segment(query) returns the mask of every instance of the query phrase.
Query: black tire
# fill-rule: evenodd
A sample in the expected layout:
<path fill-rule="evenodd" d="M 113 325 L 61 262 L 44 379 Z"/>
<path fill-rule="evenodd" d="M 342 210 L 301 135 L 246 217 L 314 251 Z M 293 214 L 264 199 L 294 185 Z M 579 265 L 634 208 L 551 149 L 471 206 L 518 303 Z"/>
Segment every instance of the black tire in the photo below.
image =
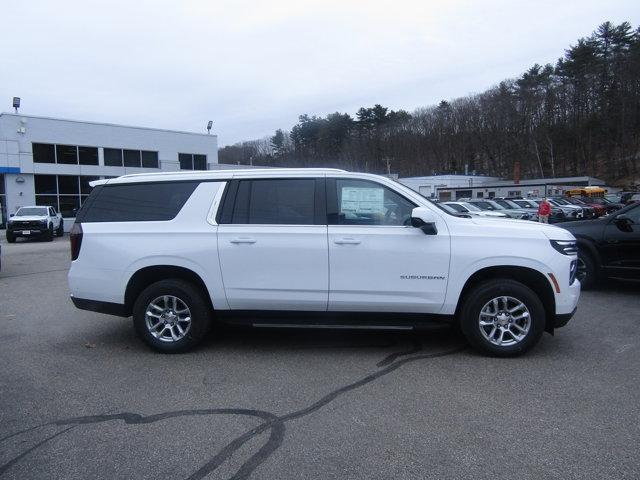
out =
<path fill-rule="evenodd" d="M 6 233 L 6 238 L 8 243 L 14 243 L 16 242 L 16 238 L 13 234 L 8 231 Z"/>
<path fill-rule="evenodd" d="M 64 235 L 64 227 L 63 222 L 61 219 L 59 226 L 56 230 L 56 236 L 61 237 Z"/>
<path fill-rule="evenodd" d="M 459 319 L 462 331 L 469 342 L 476 350 L 492 356 L 507 357 L 520 355 L 534 346 L 540 339 L 545 329 L 546 320 L 544 306 L 536 293 L 522 283 L 509 279 L 496 279 L 485 281 L 477 285 L 465 296 Z M 512 297 L 522 303 L 529 312 L 529 329 L 522 339 L 511 345 L 498 345 L 492 342 L 481 333 L 480 320 L 480 314 L 483 308 L 493 299 L 498 297 Z M 515 341 L 515 337 L 505 333 L 506 340 Z M 491 326 L 484 328 L 491 330 Z"/>
<path fill-rule="evenodd" d="M 212 313 L 209 302 L 200 288 L 187 281 L 176 279 L 169 279 L 156 282 L 143 290 L 136 300 L 133 307 L 133 318 L 135 330 L 140 338 L 148 345 L 155 350 L 164 353 L 180 353 L 188 351 L 197 345 L 204 337 L 210 329 Z M 189 308 L 191 323 L 185 335 L 177 341 L 164 341 L 155 337 L 147 326 L 146 315 L 147 309 L 153 300 L 166 295 L 175 296 Z"/>
<path fill-rule="evenodd" d="M 588 290 L 594 287 L 598 279 L 598 275 L 595 263 L 591 256 L 587 253 L 580 250 L 578 252 L 578 270 L 577 277 L 581 284 L 581 288 L 584 290 Z"/>
<path fill-rule="evenodd" d="M 53 241 L 54 236 L 54 232 L 53 225 L 50 225 L 46 234 L 45 235 L 45 241 L 49 242 Z"/>

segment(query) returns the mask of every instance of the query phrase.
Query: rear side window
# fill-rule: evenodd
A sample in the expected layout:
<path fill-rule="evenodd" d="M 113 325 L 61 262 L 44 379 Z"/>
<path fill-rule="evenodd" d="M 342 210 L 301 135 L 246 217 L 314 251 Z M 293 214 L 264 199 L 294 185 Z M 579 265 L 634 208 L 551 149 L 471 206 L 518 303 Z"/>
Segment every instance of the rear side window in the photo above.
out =
<path fill-rule="evenodd" d="M 243 224 L 282 225 L 311 225 L 324 223 L 324 212 L 320 211 L 324 204 L 324 188 L 321 180 L 310 178 L 293 178 L 291 179 L 266 179 L 244 180 L 239 181 L 229 189 L 221 217 L 219 223 Z"/>
<path fill-rule="evenodd" d="M 122 222 L 145 221 L 167 221 L 176 217 L 197 186 L 200 182 L 187 182 L 167 183 L 151 183 L 107 185 L 94 189 L 88 200 L 84 204 L 76 219 L 79 222 Z"/>

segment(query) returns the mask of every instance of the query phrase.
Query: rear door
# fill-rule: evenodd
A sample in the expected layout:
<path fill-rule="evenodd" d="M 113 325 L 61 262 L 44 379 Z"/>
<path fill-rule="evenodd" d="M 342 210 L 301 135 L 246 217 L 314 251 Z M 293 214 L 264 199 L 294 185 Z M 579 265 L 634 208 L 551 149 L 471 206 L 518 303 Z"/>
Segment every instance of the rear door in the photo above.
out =
<path fill-rule="evenodd" d="M 450 249 L 450 238 L 444 221 L 436 235 L 425 235 L 421 229 L 412 227 L 410 223 L 411 213 L 416 204 L 388 186 L 372 181 L 347 178 L 327 178 L 327 199 L 330 285 L 329 296 L 329 311 L 407 312 L 438 313 L 444 302 L 448 277 Z"/>
<path fill-rule="evenodd" d="M 287 310 L 326 311 L 328 298 L 328 254 L 324 178 L 303 177 L 298 178 L 248 179 L 234 180 L 229 184 L 218 219 L 218 248 L 224 286 L 229 307 L 233 310 Z"/>

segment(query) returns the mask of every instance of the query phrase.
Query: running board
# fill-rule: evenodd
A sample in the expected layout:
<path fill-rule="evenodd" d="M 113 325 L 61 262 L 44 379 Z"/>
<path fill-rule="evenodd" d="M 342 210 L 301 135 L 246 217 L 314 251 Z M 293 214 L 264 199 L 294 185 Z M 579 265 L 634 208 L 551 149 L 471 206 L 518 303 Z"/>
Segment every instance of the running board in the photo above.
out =
<path fill-rule="evenodd" d="M 384 325 L 359 325 L 337 324 L 303 324 L 281 323 L 253 323 L 251 326 L 261 328 L 294 328 L 311 329 L 309 328 L 318 329 L 338 329 L 361 330 L 413 330 L 414 326 Z"/>

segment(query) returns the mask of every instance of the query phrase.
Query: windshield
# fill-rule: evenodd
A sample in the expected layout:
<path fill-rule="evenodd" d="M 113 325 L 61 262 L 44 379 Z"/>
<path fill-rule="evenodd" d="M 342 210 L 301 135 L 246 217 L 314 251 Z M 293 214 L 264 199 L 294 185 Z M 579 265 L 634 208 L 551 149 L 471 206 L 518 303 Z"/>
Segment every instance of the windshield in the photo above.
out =
<path fill-rule="evenodd" d="M 443 205 L 445 205 L 450 208 L 456 211 L 457 212 L 466 213 L 467 211 L 463 206 L 455 203 L 447 203 Z"/>
<path fill-rule="evenodd" d="M 500 205 L 490 203 L 487 201 L 477 201 L 472 203 L 482 210 L 497 210 L 502 208 L 498 206 Z"/>
<path fill-rule="evenodd" d="M 563 205 L 570 205 L 570 203 L 564 199 L 557 198 L 553 200 L 556 204 Z"/>
<path fill-rule="evenodd" d="M 21 216 L 48 216 L 48 212 L 46 207 L 23 207 L 18 210 L 15 215 L 16 217 Z"/>
<path fill-rule="evenodd" d="M 531 203 L 525 200 L 515 200 L 514 203 L 515 203 L 519 206 L 525 208 L 535 208 L 535 206 Z"/>
<path fill-rule="evenodd" d="M 467 202 L 463 202 L 462 205 L 470 211 L 482 211 L 482 209 L 475 205 Z"/>
<path fill-rule="evenodd" d="M 512 209 L 513 207 L 505 200 L 499 199 L 501 200 L 494 200 L 497 204 L 506 209 Z"/>

